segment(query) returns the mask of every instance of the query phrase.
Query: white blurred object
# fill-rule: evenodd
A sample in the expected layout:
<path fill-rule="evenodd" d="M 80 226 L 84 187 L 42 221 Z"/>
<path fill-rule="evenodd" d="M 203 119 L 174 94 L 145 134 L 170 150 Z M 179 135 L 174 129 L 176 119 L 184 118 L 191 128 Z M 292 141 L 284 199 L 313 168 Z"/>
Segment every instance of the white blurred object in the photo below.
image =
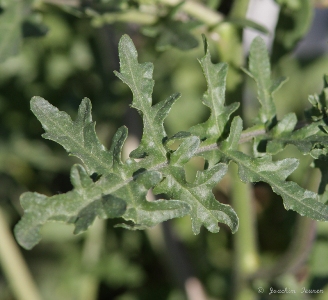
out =
<path fill-rule="evenodd" d="M 251 0 L 248 9 L 247 14 L 247 18 L 267 28 L 270 33 L 268 34 L 263 34 L 256 30 L 248 28 L 244 30 L 243 40 L 244 50 L 245 55 L 247 55 L 249 51 L 250 45 L 254 38 L 259 35 L 263 38 L 269 49 L 271 49 L 272 44 L 274 37 L 274 33 L 278 18 L 279 14 L 279 5 L 272 0 Z"/>

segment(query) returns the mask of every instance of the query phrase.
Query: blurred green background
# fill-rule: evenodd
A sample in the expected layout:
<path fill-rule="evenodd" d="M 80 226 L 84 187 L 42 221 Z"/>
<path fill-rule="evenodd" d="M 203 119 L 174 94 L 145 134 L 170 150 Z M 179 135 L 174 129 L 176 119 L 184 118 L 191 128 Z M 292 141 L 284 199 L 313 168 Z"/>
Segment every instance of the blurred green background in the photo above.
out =
<path fill-rule="evenodd" d="M 169 40 L 163 51 L 159 45 L 163 45 L 169 33 L 162 33 L 162 40 L 158 39 L 160 28 L 170 28 L 173 32 L 182 24 L 172 23 L 169 9 L 162 8 L 168 1 L 128 1 L 67 1 L 65 7 L 65 1 L 1 1 L 0 32 L 0 208 L 8 226 L 12 229 L 23 213 L 18 198 L 23 191 L 34 191 L 48 195 L 70 191 L 69 169 L 78 160 L 68 156 L 62 148 L 53 142 L 42 139 L 43 129 L 28 107 L 32 96 L 41 96 L 74 118 L 79 104 L 83 97 L 91 98 L 97 133 L 104 146 L 109 147 L 112 135 L 120 125 L 127 125 L 132 136 L 139 139 L 141 132 L 141 119 L 129 107 L 132 95 L 128 88 L 114 76 L 113 71 L 119 69 L 117 45 L 121 35 L 128 33 L 138 48 L 140 62 L 150 61 L 154 63 L 155 88 L 153 98 L 154 103 L 180 91 L 183 96 L 173 108 L 165 122 L 169 136 L 207 119 L 208 111 L 200 102 L 206 86 L 198 60 L 203 56 L 201 32 L 208 36 L 214 62 L 219 62 L 230 55 L 224 55 L 224 32 L 221 39 L 216 39 L 218 33 L 203 24 L 194 24 L 194 17 L 182 31 L 182 35 L 193 34 L 188 40 L 187 45 L 194 48 L 187 51 L 179 49 L 184 47 Z M 48 224 L 42 229 L 43 239 L 31 252 L 20 249 L 43 299 L 49 300 L 92 299 L 138 300 L 231 299 L 233 286 L 233 237 L 229 229 L 223 226 L 219 234 L 215 234 L 202 230 L 198 237 L 192 234 L 189 217 L 171 221 L 147 231 L 130 231 L 119 228 L 114 229 L 111 221 L 97 221 L 87 233 L 74 236 L 72 227 L 55 223 Z M 276 95 L 278 118 L 294 110 L 302 120 L 307 103 L 307 96 L 321 90 L 323 73 L 328 72 L 328 53 L 324 51 L 310 51 L 310 55 L 295 55 L 292 51 L 298 39 L 307 33 L 319 11 L 328 11 L 324 8 L 310 5 L 308 11 L 307 24 L 291 46 L 283 48 L 277 39 L 273 47 L 273 77 L 288 76 L 289 80 Z M 261 267 L 273 265 L 292 243 L 299 221 L 295 213 L 284 209 L 281 199 L 265 184 L 254 184 L 254 207 Z M 250 285 L 255 292 L 260 285 L 264 288 L 305 287 L 309 289 L 323 289 L 324 293 L 318 295 L 290 294 L 280 295 L 256 294 L 256 299 L 328 299 L 328 224 L 317 223 L 316 238 L 312 241 L 308 233 L 308 247 L 299 255 L 301 262 L 297 269 L 269 280 L 259 278 Z M 235 86 L 228 90 L 228 101 L 245 101 L 243 112 L 246 126 L 250 126 L 258 108 L 253 83 L 238 73 L 243 79 L 242 93 L 235 93 Z M 163 14 L 162 19 L 154 26 L 141 26 L 135 22 L 113 22 L 109 17 L 120 11 L 138 10 L 143 12 L 153 5 Z M 291 176 L 300 184 L 315 191 L 318 185 L 318 172 L 308 170 L 309 158 L 303 158 L 305 163 Z M 0 262 L 0 300 L 18 299 L 8 277 Z M 208 1 L 198 2 L 224 17 L 229 15 L 232 1 Z M 234 183 L 226 177 L 213 192 L 221 202 L 229 203 L 229 190 Z M 197 169 L 202 169 L 202 161 L 195 159 L 188 164 L 188 179 L 192 180 Z M 293 5 L 307 6 L 311 1 L 296 1 L 276 1 L 290 10 Z M 295 148 L 289 147 L 284 151 L 283 156 L 302 157 Z M 326 42 L 328 23 L 318 24 L 326 29 Z M 206 297 L 197 296 L 197 291 L 203 291 Z M 239 31 L 234 35 L 239 38 Z"/>

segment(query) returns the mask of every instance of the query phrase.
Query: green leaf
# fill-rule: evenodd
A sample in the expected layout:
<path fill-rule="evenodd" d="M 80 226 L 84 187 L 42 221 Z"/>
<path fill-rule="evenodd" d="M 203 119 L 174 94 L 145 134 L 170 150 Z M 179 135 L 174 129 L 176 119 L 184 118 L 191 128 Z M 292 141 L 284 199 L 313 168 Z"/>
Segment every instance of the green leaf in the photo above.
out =
<path fill-rule="evenodd" d="M 190 158 L 194 156 L 194 154 L 198 148 L 200 143 L 200 141 L 198 137 L 194 136 L 188 136 L 190 137 L 185 137 L 183 141 L 180 145 L 177 150 L 172 153 L 170 157 L 170 164 L 173 165 L 182 165 L 189 161 Z"/>
<path fill-rule="evenodd" d="M 327 135 L 320 128 L 321 124 L 313 123 L 300 129 L 294 131 L 291 127 L 296 126 L 296 117 L 294 114 L 288 114 L 282 121 L 278 123 L 277 128 L 278 126 L 281 128 L 273 132 L 272 136 L 270 137 L 266 148 L 266 152 L 270 154 L 276 154 L 281 151 L 289 144 L 296 146 L 302 154 L 311 154 L 311 157 L 318 158 L 318 150 L 328 146 L 328 139 Z M 293 115 L 293 121 L 289 124 L 291 128 L 286 128 L 288 125 L 284 128 L 285 123 L 290 120 L 287 120 Z M 280 133 L 279 130 L 283 130 Z"/>
<path fill-rule="evenodd" d="M 222 135 L 229 120 L 231 114 L 239 108 L 239 103 L 233 103 L 228 106 L 225 106 L 225 92 L 227 71 L 228 67 L 226 63 L 213 64 L 211 61 L 211 57 L 206 39 L 204 37 L 205 56 L 199 60 L 200 64 L 201 64 L 208 88 L 203 97 L 203 104 L 210 108 L 211 114 L 209 118 L 206 122 L 193 126 L 190 130 L 190 132 L 200 137 L 201 140 L 207 139 L 207 143 L 212 143 L 217 141 Z"/>
<path fill-rule="evenodd" d="M 258 91 L 258 99 L 261 105 L 261 108 L 259 112 L 259 117 L 261 122 L 265 124 L 269 128 L 276 124 L 276 110 L 275 105 L 273 99 L 273 93 L 287 80 L 284 78 L 282 78 L 277 81 L 271 81 L 271 70 L 269 58 L 267 49 L 265 43 L 259 36 L 253 40 L 250 50 L 249 63 L 249 70 L 244 70 L 248 75 L 254 79 L 257 85 Z"/>
<path fill-rule="evenodd" d="M 238 218 L 231 206 L 219 203 L 215 198 L 212 192 L 212 188 L 220 181 L 227 171 L 227 165 L 223 164 L 219 164 L 214 167 L 205 171 L 197 173 L 195 181 L 191 183 L 186 182 L 184 171 L 181 167 L 171 166 L 167 168 L 167 174 L 164 180 L 154 189 L 154 193 L 166 193 L 170 198 L 179 199 L 189 204 L 191 208 L 190 214 L 192 222 L 192 229 L 194 234 L 198 234 L 202 225 L 212 232 L 218 232 L 219 230 L 218 221 L 227 224 L 231 229 L 233 233 L 237 231 L 238 227 Z"/>
<path fill-rule="evenodd" d="M 180 96 L 179 94 L 175 94 L 167 99 L 152 106 L 152 94 L 154 83 L 153 79 L 152 79 L 153 67 L 152 63 L 138 63 L 138 55 L 135 47 L 131 39 L 125 34 L 121 39 L 119 43 L 120 73 L 116 72 L 115 73 L 121 80 L 129 86 L 133 94 L 133 101 L 131 106 L 136 109 L 137 109 L 143 120 L 143 134 L 141 142 L 138 148 L 131 153 L 129 157 L 140 158 L 148 156 L 152 153 L 154 157 L 161 157 L 166 160 L 166 151 L 164 147 L 163 142 L 167 137 L 163 126 L 163 122 L 170 110 L 173 104 Z"/>
<path fill-rule="evenodd" d="M 95 122 L 92 121 L 91 110 L 91 101 L 85 97 L 80 104 L 77 117 L 75 121 L 72 121 L 69 115 L 64 112 L 59 111 L 56 107 L 52 106 L 48 101 L 40 97 L 33 97 L 31 101 L 31 109 L 41 123 L 46 133 L 42 135 L 44 138 L 52 140 L 62 145 L 69 154 L 79 157 L 85 165 L 89 174 L 95 173 L 99 175 L 111 171 L 113 164 L 112 152 L 115 150 L 107 151 L 103 145 L 99 141 L 95 132 Z M 126 139 L 127 133 L 127 129 L 123 127 L 118 130 L 114 140 L 122 143 Z M 113 144 L 115 148 L 117 146 Z"/>
<path fill-rule="evenodd" d="M 242 119 L 238 116 L 234 118 L 231 124 L 230 134 L 229 135 L 227 139 L 221 144 L 221 148 L 223 151 L 232 150 L 237 150 L 241 134 L 243 128 L 242 125 Z"/>
<path fill-rule="evenodd" d="M 170 201 L 162 200 L 151 202 L 146 200 L 146 195 L 149 189 L 155 185 L 162 179 L 162 175 L 156 171 L 144 172 L 134 177 L 123 182 L 121 177 L 115 174 L 111 174 L 104 176 L 98 181 L 94 183 L 81 165 L 73 165 L 71 172 L 71 181 L 74 187 L 74 190 L 65 194 L 61 194 L 50 197 L 31 192 L 25 193 L 21 196 L 21 204 L 25 212 L 21 220 L 15 227 L 15 234 L 18 241 L 24 248 L 30 249 L 40 241 L 40 230 L 42 225 L 51 220 L 62 221 L 75 224 L 75 234 L 85 231 L 93 222 L 96 217 L 105 218 L 115 218 L 122 217 L 126 220 L 134 222 L 136 228 L 145 228 L 153 226 L 168 219 L 182 216 L 188 213 L 190 209 L 187 203 L 179 201 Z"/>
<path fill-rule="evenodd" d="M 310 95 L 308 99 L 312 106 L 311 108 L 305 111 L 305 114 L 307 118 L 314 121 L 318 121 L 322 119 L 326 119 L 328 116 L 328 75 L 325 75 L 323 79 L 324 79 L 324 87 L 320 95 L 314 94 L 315 95 Z"/>
<path fill-rule="evenodd" d="M 92 179 L 88 175 L 83 167 L 79 165 L 73 165 L 71 172 L 71 181 L 74 187 L 74 190 L 65 194 L 61 194 L 49 197 L 36 193 L 29 192 L 22 194 L 20 201 L 24 211 L 24 215 L 19 223 L 15 226 L 15 234 L 18 241 L 25 249 L 30 249 L 38 243 L 41 239 L 40 232 L 41 226 L 50 220 L 63 221 L 76 224 L 75 233 L 85 230 L 91 225 L 97 215 L 103 218 L 108 217 L 119 217 L 125 212 L 126 206 L 125 201 L 116 197 L 109 197 L 102 194 L 101 187 L 93 183 Z"/>
<path fill-rule="evenodd" d="M 298 167 L 298 159 L 286 159 L 274 162 L 272 162 L 271 156 L 267 155 L 261 158 L 252 158 L 241 152 L 237 151 L 229 151 L 225 153 L 227 158 L 237 163 L 239 170 L 239 177 L 244 182 L 265 182 L 269 184 L 274 192 L 282 197 L 284 205 L 287 210 L 291 209 L 297 212 L 303 216 L 306 216 L 319 221 L 328 221 L 328 207 L 319 201 L 317 194 L 302 188 L 294 182 L 288 182 L 284 180 Z"/>

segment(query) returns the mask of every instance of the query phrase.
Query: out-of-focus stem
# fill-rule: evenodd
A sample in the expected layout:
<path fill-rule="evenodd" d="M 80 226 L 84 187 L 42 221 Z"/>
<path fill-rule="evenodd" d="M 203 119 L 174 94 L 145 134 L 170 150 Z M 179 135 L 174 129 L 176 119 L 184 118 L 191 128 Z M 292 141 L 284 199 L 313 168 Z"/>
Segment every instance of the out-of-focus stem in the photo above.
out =
<path fill-rule="evenodd" d="M 87 274 L 83 275 L 80 282 L 80 295 L 79 299 L 84 300 L 97 300 L 99 282 L 97 278 L 87 273 L 91 269 L 98 263 L 100 256 L 103 243 L 105 239 L 104 235 L 105 227 L 105 220 L 96 219 L 93 225 L 89 228 L 85 242 L 82 255 L 82 265 Z"/>
<path fill-rule="evenodd" d="M 249 4 L 249 0 L 241 0 L 237 1 L 234 1 L 233 4 L 231 11 L 229 15 L 230 18 L 245 18 L 248 8 Z"/>
<path fill-rule="evenodd" d="M 5 216 L 0 206 L 0 264 L 7 279 L 12 289 L 13 293 L 18 300 L 41 300 L 41 297 L 27 266 L 25 261 L 21 254 L 8 225 Z"/>
<path fill-rule="evenodd" d="M 259 263 L 257 250 L 255 218 L 253 203 L 252 190 L 251 184 L 242 183 L 239 179 L 238 174 L 238 169 L 236 164 L 232 164 L 231 169 L 232 187 L 231 192 L 232 204 L 239 218 L 239 228 L 234 237 L 234 285 L 234 295 L 233 299 L 247 300 L 248 299 L 256 299 L 256 295 L 251 290 L 248 285 L 247 280 L 250 274 L 253 274 L 258 268 Z"/>
<path fill-rule="evenodd" d="M 224 19 L 223 15 L 211 9 L 199 2 L 193 1 L 185 1 L 185 3 L 181 5 L 181 10 L 196 18 L 201 21 L 205 24 L 211 26 L 223 21 Z M 180 0 L 158 0 L 158 2 L 172 6 L 178 5 L 182 1 Z"/>

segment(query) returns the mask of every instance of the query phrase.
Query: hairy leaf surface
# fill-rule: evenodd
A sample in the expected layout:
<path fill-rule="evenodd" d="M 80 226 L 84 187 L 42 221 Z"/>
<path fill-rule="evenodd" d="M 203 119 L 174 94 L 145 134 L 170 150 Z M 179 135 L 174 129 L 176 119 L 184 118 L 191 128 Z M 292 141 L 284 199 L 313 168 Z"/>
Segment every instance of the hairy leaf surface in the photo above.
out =
<path fill-rule="evenodd" d="M 75 228 L 74 233 L 79 233 L 86 230 L 93 222 L 96 217 L 105 218 L 116 218 L 121 217 L 136 224 L 134 228 L 144 228 L 153 226 L 168 219 L 185 215 L 190 211 L 188 204 L 180 201 L 169 201 L 161 200 L 152 202 L 146 201 L 146 195 L 149 189 L 159 182 L 162 177 L 160 173 L 156 171 L 145 172 L 123 183 L 121 178 L 113 173 L 103 177 L 95 183 L 92 180 L 87 174 L 83 167 L 79 165 L 74 165 L 71 171 L 71 180 L 75 190 L 70 192 L 49 197 L 36 193 L 24 193 L 21 197 L 21 204 L 24 209 L 25 213 L 21 220 L 15 228 L 15 235 L 21 245 L 29 250 L 40 241 L 40 227 L 49 220 L 62 221 L 75 224 Z"/>
<path fill-rule="evenodd" d="M 315 98 L 310 98 L 313 107 L 309 112 L 310 117 L 317 122 L 303 128 L 295 130 L 297 120 L 295 114 L 289 114 L 277 123 L 272 94 L 282 84 L 282 79 L 274 82 L 270 78 L 270 66 L 264 42 L 258 38 L 252 44 L 248 73 L 254 78 L 258 85 L 261 106 L 260 117 L 262 123 L 243 132 L 242 118 L 236 116 L 230 124 L 230 116 L 239 106 L 235 103 L 225 107 L 225 83 L 227 71 L 227 64 L 213 64 L 205 40 L 205 55 L 200 61 L 207 83 L 207 89 L 202 102 L 211 109 L 211 114 L 207 121 L 193 127 L 188 131 L 180 132 L 168 138 L 162 123 L 180 94 L 176 94 L 152 106 L 152 94 L 154 83 L 152 76 L 154 66 L 150 63 L 139 63 L 136 49 L 131 39 L 126 35 L 121 38 L 119 45 L 120 73 L 116 72 L 117 76 L 130 87 L 133 94 L 132 106 L 140 113 L 143 121 L 143 133 L 140 145 L 130 155 L 129 159 L 122 161 L 122 149 L 128 134 L 127 127 L 120 127 L 114 135 L 110 149 L 106 150 L 97 137 L 91 115 L 91 101 L 86 98 L 82 100 L 75 121 L 67 114 L 59 110 L 40 97 L 34 97 L 31 101 L 31 109 L 40 121 L 45 131 L 44 137 L 60 144 L 72 155 L 79 157 L 86 166 L 74 165 L 71 171 L 71 179 L 74 189 L 70 192 L 49 197 L 36 193 L 24 193 L 20 200 L 25 213 L 15 228 L 16 237 L 22 246 L 29 249 L 40 241 L 40 227 L 48 221 L 62 221 L 75 224 L 75 234 L 86 230 L 96 218 L 120 218 L 118 226 L 131 229 L 144 229 L 169 219 L 183 216 L 189 214 L 192 222 L 192 229 L 195 234 L 199 233 L 202 225 L 212 232 L 219 232 L 218 222 L 226 223 L 234 233 L 238 227 L 238 217 L 231 206 L 219 203 L 215 198 L 212 190 L 227 172 L 228 164 L 232 162 L 238 164 L 239 178 L 244 182 L 267 182 L 277 194 L 281 196 L 286 208 L 320 221 L 328 221 L 328 207 L 319 200 L 318 195 L 302 188 L 286 178 L 298 167 L 298 159 L 289 158 L 273 162 L 271 154 L 279 152 L 289 143 L 298 147 L 302 153 L 310 153 L 313 157 L 321 159 L 316 161 L 324 176 L 320 188 L 322 194 L 328 179 L 324 171 L 327 154 L 327 141 L 326 110 L 327 96 L 326 85 L 323 93 Z M 239 151 L 239 144 L 250 140 L 252 133 L 259 138 L 255 143 L 256 147 L 265 142 L 267 152 L 261 157 L 254 157 Z M 191 182 L 186 181 L 185 164 L 194 156 L 201 156 L 205 158 L 204 170 L 197 172 L 195 180 Z M 165 194 L 169 200 L 148 201 L 146 196 L 151 188 L 155 194 Z M 176 150 L 171 150 L 172 143 L 180 143 Z"/>
<path fill-rule="evenodd" d="M 314 158 L 318 158 L 318 150 L 328 146 L 328 135 L 320 129 L 325 124 L 322 122 L 316 122 L 296 130 L 297 120 L 295 113 L 291 113 L 284 116 L 284 118 L 265 136 L 256 138 L 254 142 L 254 152 L 259 156 L 267 154 L 276 154 L 283 150 L 288 145 L 294 145 L 303 154 L 311 154 Z M 264 142 L 266 143 L 266 148 L 261 150 L 266 152 L 259 153 L 257 148 Z"/>
<path fill-rule="evenodd" d="M 250 50 L 249 63 L 249 70 L 244 70 L 248 75 L 254 79 L 257 85 L 258 91 L 258 99 L 261 105 L 261 110 L 260 108 L 259 115 L 260 121 L 270 127 L 275 123 L 276 114 L 276 110 L 275 105 L 273 99 L 273 93 L 280 88 L 282 84 L 286 81 L 286 78 L 279 78 L 278 80 L 274 81 L 271 80 L 271 70 L 269 58 L 265 43 L 259 36 L 253 40 Z"/>
<path fill-rule="evenodd" d="M 265 182 L 269 184 L 274 192 L 282 197 L 286 210 L 291 209 L 302 215 L 305 215 L 316 220 L 324 221 L 328 221 L 328 207 L 320 202 L 316 193 L 303 189 L 294 182 L 289 182 L 285 180 L 298 166 L 298 160 L 291 158 L 273 162 L 270 154 L 260 158 L 253 158 L 235 149 L 238 147 L 236 142 L 239 138 L 242 130 L 240 118 L 236 117 L 231 127 L 231 131 L 226 143 L 218 150 L 224 159 L 234 161 L 238 166 L 240 179 L 244 182 Z"/>
<path fill-rule="evenodd" d="M 95 173 L 100 175 L 110 171 L 113 164 L 112 157 L 112 153 L 106 150 L 104 146 L 100 142 L 97 137 L 95 131 L 95 124 L 92 120 L 91 111 L 91 101 L 85 97 L 80 104 L 77 117 L 75 121 L 72 121 L 69 115 L 59 110 L 41 97 L 33 97 L 31 101 L 31 109 L 41 123 L 46 133 L 42 135 L 44 138 L 52 140 L 62 145 L 69 154 L 79 157 L 82 160 L 90 174 Z M 119 134 L 125 141 L 127 134 L 126 129 L 119 129 Z"/>
<path fill-rule="evenodd" d="M 163 141 L 167 137 L 163 126 L 163 122 L 170 110 L 174 102 L 179 98 L 180 94 L 175 94 L 165 100 L 160 102 L 152 107 L 152 93 L 154 84 L 154 80 L 152 79 L 153 69 L 153 63 L 138 63 L 138 55 L 135 47 L 131 39 L 125 34 L 121 39 L 119 45 L 120 67 L 120 73 L 116 72 L 115 73 L 121 80 L 129 86 L 133 94 L 133 101 L 131 106 L 136 109 L 137 109 L 143 120 L 143 134 L 141 142 L 138 148 L 129 155 L 134 158 L 140 158 L 149 156 L 151 152 L 153 158 L 154 157 L 166 159 L 166 151 L 163 145 Z"/>
<path fill-rule="evenodd" d="M 202 59 L 198 60 L 201 64 L 208 88 L 203 97 L 203 104 L 210 108 L 211 114 L 208 120 L 204 123 L 193 126 L 190 131 L 201 138 L 201 140 L 207 139 L 207 143 L 216 142 L 224 132 L 227 123 L 232 113 L 238 109 L 240 103 L 233 103 L 228 106 L 225 106 L 225 92 L 227 71 L 228 67 L 226 63 L 212 64 L 211 57 L 206 39 L 204 39 L 205 55 Z"/>

